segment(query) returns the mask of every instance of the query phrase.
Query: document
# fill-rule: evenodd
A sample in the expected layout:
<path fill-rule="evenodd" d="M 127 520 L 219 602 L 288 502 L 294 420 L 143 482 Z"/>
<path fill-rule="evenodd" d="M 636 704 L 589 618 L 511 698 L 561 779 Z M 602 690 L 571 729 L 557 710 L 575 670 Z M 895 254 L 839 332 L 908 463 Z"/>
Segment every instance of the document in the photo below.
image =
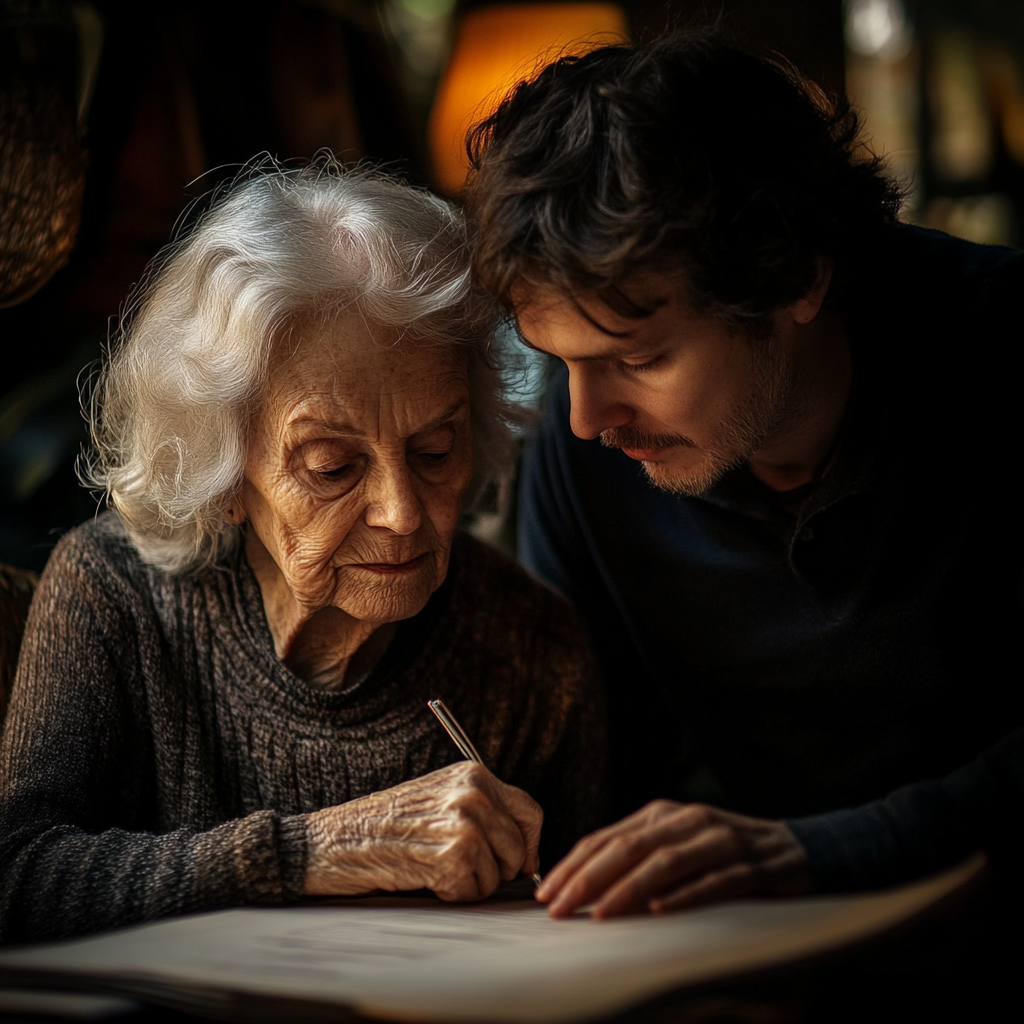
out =
<path fill-rule="evenodd" d="M 857 942 L 911 918 L 968 884 L 983 871 L 984 857 L 979 853 L 955 869 L 899 889 L 864 895 L 741 901 L 660 916 L 595 921 L 583 915 L 556 921 L 531 900 L 454 905 L 427 898 L 364 898 L 323 905 L 239 909 L 165 920 L 85 939 L 0 951 L 0 981 L 11 984 L 53 982 L 86 984 L 91 988 L 189 1009 L 246 1017 L 245 1006 L 277 1004 L 285 1019 L 322 1018 L 325 1005 L 384 1020 L 513 1024 L 557 1024 L 609 1015 L 677 988 L 776 965 Z"/>

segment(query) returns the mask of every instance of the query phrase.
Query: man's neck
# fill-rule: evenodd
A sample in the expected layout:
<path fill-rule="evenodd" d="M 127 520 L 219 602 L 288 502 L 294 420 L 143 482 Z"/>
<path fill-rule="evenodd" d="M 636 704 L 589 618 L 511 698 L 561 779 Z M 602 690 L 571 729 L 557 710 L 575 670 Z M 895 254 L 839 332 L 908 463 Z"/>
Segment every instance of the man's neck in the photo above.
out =
<path fill-rule="evenodd" d="M 845 327 L 835 310 L 825 309 L 808 324 L 789 324 L 786 336 L 779 340 L 787 347 L 792 366 L 794 391 L 791 410 L 769 442 L 749 460 L 748 465 L 753 475 L 772 490 L 785 492 L 815 481 L 825 475 L 837 462 L 850 398 L 852 379 L 852 361 Z"/>

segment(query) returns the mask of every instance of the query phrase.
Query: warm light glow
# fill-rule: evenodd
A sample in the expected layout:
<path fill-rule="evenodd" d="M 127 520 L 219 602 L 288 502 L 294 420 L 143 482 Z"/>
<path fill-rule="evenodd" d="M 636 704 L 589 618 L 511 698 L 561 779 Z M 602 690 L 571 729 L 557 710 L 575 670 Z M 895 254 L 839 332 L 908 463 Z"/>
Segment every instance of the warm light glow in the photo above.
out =
<path fill-rule="evenodd" d="M 510 88 L 558 56 L 585 52 L 595 47 L 620 42 L 629 37 L 624 12 L 618 5 L 605 3 L 571 3 L 549 4 L 500 4 L 469 11 L 460 22 L 448 64 L 437 91 L 429 131 L 437 186 L 450 194 L 460 190 L 469 167 L 465 152 L 465 138 L 468 128 L 490 114 Z"/>
<path fill-rule="evenodd" d="M 911 44 L 911 32 L 900 0 L 848 0 L 845 31 L 848 46 L 854 53 L 864 56 L 898 59 L 907 55 Z"/>

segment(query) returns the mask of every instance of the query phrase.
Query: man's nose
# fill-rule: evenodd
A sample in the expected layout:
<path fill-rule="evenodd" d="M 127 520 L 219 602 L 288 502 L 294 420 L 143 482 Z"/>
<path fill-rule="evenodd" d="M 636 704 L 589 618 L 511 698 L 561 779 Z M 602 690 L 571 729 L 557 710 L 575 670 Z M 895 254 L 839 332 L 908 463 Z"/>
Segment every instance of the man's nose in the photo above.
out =
<path fill-rule="evenodd" d="M 570 415 L 570 425 L 574 434 L 583 439 L 597 438 L 604 430 L 628 425 L 635 419 L 635 410 L 618 396 L 613 386 L 599 368 L 586 364 L 569 367 Z"/>
<path fill-rule="evenodd" d="M 396 461 L 383 462 L 372 471 L 365 521 L 370 527 L 382 527 L 401 535 L 411 534 L 419 528 L 423 520 L 423 508 L 413 485 L 412 475 L 407 464 Z"/>

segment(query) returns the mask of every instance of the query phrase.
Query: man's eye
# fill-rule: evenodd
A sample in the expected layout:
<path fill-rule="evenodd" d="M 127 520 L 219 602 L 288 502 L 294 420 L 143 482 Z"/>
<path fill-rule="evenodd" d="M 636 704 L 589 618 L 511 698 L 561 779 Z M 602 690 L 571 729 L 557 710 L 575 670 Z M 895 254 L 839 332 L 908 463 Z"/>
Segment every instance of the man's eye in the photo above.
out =
<path fill-rule="evenodd" d="M 345 464 L 337 467 L 316 469 L 312 471 L 319 477 L 330 479 L 336 479 L 341 478 L 348 474 L 353 468 L 352 464 Z"/>
<path fill-rule="evenodd" d="M 622 366 L 628 373 L 641 373 L 656 368 L 664 362 L 666 356 L 658 355 L 653 358 L 643 362 L 637 363 L 622 362 Z"/>
<path fill-rule="evenodd" d="M 435 451 L 431 452 L 423 452 L 419 453 L 419 458 L 432 465 L 442 464 L 450 455 L 450 451 Z"/>

